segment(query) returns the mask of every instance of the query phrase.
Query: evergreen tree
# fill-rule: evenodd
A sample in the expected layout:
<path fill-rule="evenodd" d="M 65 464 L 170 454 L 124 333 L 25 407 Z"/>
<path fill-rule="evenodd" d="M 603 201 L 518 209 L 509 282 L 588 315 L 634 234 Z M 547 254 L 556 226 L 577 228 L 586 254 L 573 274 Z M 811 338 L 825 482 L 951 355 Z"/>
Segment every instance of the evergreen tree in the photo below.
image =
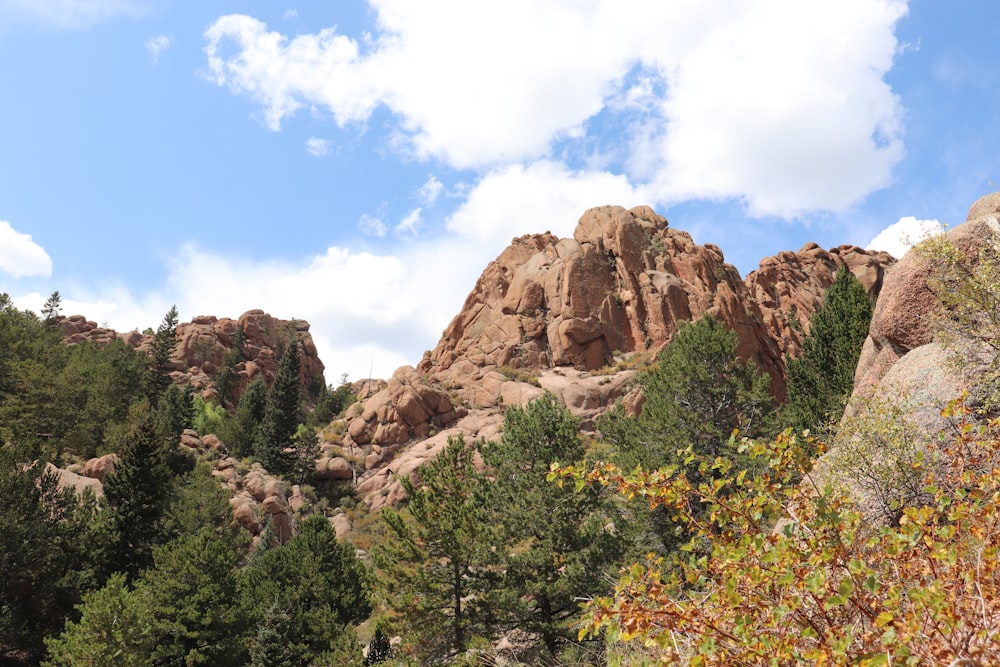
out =
<path fill-rule="evenodd" d="M 113 472 L 105 479 L 103 503 L 109 532 L 105 562 L 107 573 L 122 572 L 131 577 L 152 564 L 153 547 L 163 540 L 163 515 L 169 501 L 171 485 L 171 474 L 167 464 L 167 452 L 161 440 L 157 436 L 148 404 L 144 401 L 133 411 L 120 456 Z"/>
<path fill-rule="evenodd" d="M 818 428 L 838 421 L 853 387 L 854 372 L 867 334 L 873 311 L 873 303 L 862 285 L 845 266 L 838 271 L 834 282 L 825 295 L 823 304 L 811 319 L 808 333 L 803 339 L 803 352 L 800 358 L 787 360 L 788 398 L 782 412 L 783 421 L 797 430 Z"/>
<path fill-rule="evenodd" d="M 284 545 L 270 548 L 254 559 L 243 578 L 243 591 L 251 612 L 250 636 L 259 638 L 266 637 L 269 646 L 284 646 L 286 661 L 280 664 L 304 667 L 334 647 L 349 625 L 366 619 L 372 610 L 368 595 L 369 581 L 367 571 L 350 544 L 338 542 L 328 520 L 322 516 L 314 515 L 302 522 L 296 535 Z"/>
<path fill-rule="evenodd" d="M 253 451 L 253 447 L 257 432 L 264 420 L 267 402 L 267 388 L 262 377 L 258 376 L 254 381 L 250 383 L 240 399 L 234 418 L 226 430 L 223 439 L 236 457 L 248 457 Z"/>
<path fill-rule="evenodd" d="M 727 446 L 732 431 L 737 428 L 745 435 L 754 436 L 767 432 L 773 417 L 773 400 L 768 392 L 769 380 L 752 361 L 744 362 L 737 355 L 737 334 L 712 315 L 706 315 L 693 323 L 681 322 L 673 339 L 661 352 L 655 365 L 638 376 L 644 400 L 639 416 L 628 417 L 619 404 L 597 422 L 603 436 L 616 447 L 616 462 L 627 470 L 639 465 L 648 470 L 678 462 L 678 450 L 691 446 L 696 454 L 710 459 L 720 455 L 735 456 Z"/>
<path fill-rule="evenodd" d="M 654 470 L 670 464 L 685 466 L 694 480 L 703 479 L 698 467 L 701 460 L 711 461 L 721 456 L 739 464 L 744 458 L 728 444 L 734 428 L 749 437 L 766 434 L 773 420 L 773 401 L 769 393 L 769 378 L 751 362 L 744 362 L 737 355 L 738 337 L 714 316 L 706 315 L 693 323 L 681 322 L 672 341 L 662 350 L 655 365 L 638 376 L 644 400 L 639 416 L 629 416 L 619 403 L 597 420 L 597 426 L 603 436 L 613 447 L 612 458 L 621 468 Z M 635 508 L 635 519 L 628 524 L 638 551 L 670 551 L 688 539 L 679 529 L 674 513 L 661 507 L 651 511 L 640 505 Z"/>
<path fill-rule="evenodd" d="M 309 480 L 315 469 L 317 459 L 321 456 L 320 441 L 315 429 L 304 427 L 293 439 L 294 457 L 291 475 L 297 483 L 304 484 Z"/>
<path fill-rule="evenodd" d="M 467 447 L 463 438 L 450 438 L 446 447 L 434 460 L 419 468 L 421 483 L 419 489 L 407 478 L 400 478 L 409 499 L 405 510 L 384 509 L 381 518 L 391 537 L 373 550 L 373 558 L 380 571 L 378 579 L 382 593 L 391 608 L 397 612 L 405 640 L 427 665 L 464 653 L 473 637 L 488 635 L 487 614 L 483 608 L 480 584 L 489 558 L 489 545 L 495 541 L 494 529 L 486 513 L 485 478 L 473 466 L 474 450 Z"/>
<path fill-rule="evenodd" d="M 35 664 L 42 654 L 42 638 L 60 629 L 79 598 L 81 581 L 77 575 L 86 565 L 86 546 L 80 538 L 91 515 L 92 505 L 83 504 L 74 495 L 72 490 L 60 490 L 56 474 L 47 470 L 45 464 L 37 458 L 37 450 L 9 443 L 0 447 L 0 665 Z"/>
<path fill-rule="evenodd" d="M 177 346 L 176 329 L 178 322 L 178 311 L 174 304 L 166 314 L 153 337 L 150 349 L 149 371 L 146 380 L 146 395 L 151 405 L 157 405 L 160 395 L 172 383 L 169 373 L 171 369 L 171 360 Z"/>
<path fill-rule="evenodd" d="M 222 365 L 215 378 L 215 385 L 219 403 L 223 406 L 231 406 L 238 386 L 239 376 L 236 369 L 239 363 L 243 361 L 245 342 L 245 330 L 240 324 L 236 330 L 232 347 L 223 355 Z"/>
<path fill-rule="evenodd" d="M 176 444 L 185 429 L 193 428 L 194 416 L 193 393 L 190 384 L 183 389 L 172 383 L 161 393 L 154 417 L 155 432 L 168 447 Z"/>
<path fill-rule="evenodd" d="M 366 667 L 370 667 L 385 662 L 393 657 L 393 651 L 390 640 L 381 627 L 377 627 L 368 647 L 364 663 Z"/>
<path fill-rule="evenodd" d="M 48 323 L 55 323 L 58 319 L 61 308 L 61 297 L 58 290 L 52 293 L 43 306 L 41 313 L 45 322 Z"/>
<path fill-rule="evenodd" d="M 510 407 L 506 412 L 502 439 L 482 445 L 481 454 L 494 481 L 489 487 L 490 524 L 499 529 L 497 580 L 484 595 L 503 630 L 518 628 L 539 637 L 554 659 L 563 646 L 575 641 L 580 599 L 609 592 L 609 577 L 625 549 L 619 517 L 604 494 L 594 487 L 581 492 L 546 481 L 552 463 L 581 461 L 585 450 L 578 431 L 579 423 L 553 395 L 548 393 L 522 408 Z"/>
<path fill-rule="evenodd" d="M 114 574 L 104 587 L 87 596 L 80 608 L 80 621 L 68 623 L 63 633 L 47 642 L 52 657 L 47 664 L 56 667 L 81 667 L 95 665 L 130 665 L 136 667 L 155 665 L 246 665 L 246 654 L 242 640 L 247 621 L 246 610 L 239 604 L 236 570 L 238 555 L 229 542 L 219 539 L 211 529 L 202 529 L 194 533 L 183 534 L 173 541 L 155 550 L 155 566 L 144 573 L 130 590 L 124 573 Z"/>
<path fill-rule="evenodd" d="M 299 407 L 301 399 L 301 387 L 299 383 L 299 356 L 297 344 L 291 335 L 281 358 L 278 371 L 268 393 L 264 417 L 254 436 L 253 445 L 254 457 L 271 473 L 289 474 L 294 464 L 294 455 L 287 453 L 285 449 L 291 447 L 299 424 Z"/>
<path fill-rule="evenodd" d="M 156 640 L 152 655 L 152 664 L 203 665 L 209 666 L 244 665 L 246 656 L 241 639 L 248 620 L 239 602 L 236 568 L 239 558 L 232 541 L 222 540 L 210 526 L 193 533 L 185 533 L 155 551 L 155 567 L 145 573 L 137 589 L 148 602 L 151 617 L 149 631 Z"/>
<path fill-rule="evenodd" d="M 92 667 L 100 665 L 113 665 L 125 667 L 147 667 L 152 664 L 151 656 L 155 640 L 149 631 L 152 621 L 149 606 L 127 586 L 125 574 L 119 573 L 112 576 L 103 587 L 87 594 L 79 607 L 80 617 L 78 621 L 69 621 L 59 636 L 46 639 L 45 643 L 50 655 L 44 667 Z"/>

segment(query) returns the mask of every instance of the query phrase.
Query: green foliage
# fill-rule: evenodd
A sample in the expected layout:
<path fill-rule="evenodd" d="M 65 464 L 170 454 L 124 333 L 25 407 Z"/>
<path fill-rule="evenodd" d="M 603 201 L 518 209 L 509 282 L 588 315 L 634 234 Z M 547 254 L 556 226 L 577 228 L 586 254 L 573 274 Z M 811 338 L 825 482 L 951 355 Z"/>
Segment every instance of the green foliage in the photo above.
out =
<path fill-rule="evenodd" d="M 877 397 L 855 406 L 857 414 L 845 419 L 838 430 L 834 445 L 822 464 L 827 470 L 836 472 L 835 483 L 858 503 L 866 517 L 878 524 L 898 524 L 906 507 L 923 505 L 930 500 L 925 488 L 927 474 L 935 468 L 934 462 L 928 459 L 923 431 L 908 414 L 909 406 Z"/>
<path fill-rule="evenodd" d="M 213 401 L 207 402 L 198 395 L 193 393 L 191 401 L 193 415 L 192 420 L 192 428 L 197 431 L 199 435 L 214 434 L 218 435 L 225 432 L 227 422 L 231 417 L 222 405 Z"/>
<path fill-rule="evenodd" d="M 943 234 L 926 239 L 914 249 L 930 266 L 928 285 L 940 303 L 940 309 L 932 315 L 931 322 L 937 337 L 947 348 L 955 365 L 964 369 L 974 369 L 982 375 L 978 385 L 972 388 L 973 400 L 993 412 L 1000 406 L 1000 233 L 988 233 L 976 256 L 968 256 Z"/>
<path fill-rule="evenodd" d="M 150 619 L 149 631 L 156 640 L 151 654 L 152 664 L 171 664 L 221 666 L 246 664 L 240 640 L 247 619 L 238 603 L 236 567 L 239 557 L 231 541 L 221 540 L 212 528 L 204 528 L 194 533 L 185 533 L 155 551 L 155 568 L 146 572 L 136 590 L 148 606 Z"/>
<path fill-rule="evenodd" d="M 245 549 L 246 533 L 240 530 L 234 520 L 232 510 L 229 504 L 230 494 L 211 473 L 211 466 L 202 462 L 184 476 L 176 479 L 173 487 L 171 499 L 164 517 L 164 532 L 168 539 L 175 539 L 183 535 L 192 534 L 206 529 L 215 534 L 217 539 L 228 542 L 237 550 Z"/>
<path fill-rule="evenodd" d="M 170 371 L 172 357 L 177 345 L 176 330 L 178 322 L 178 312 L 175 304 L 165 315 L 154 336 L 150 348 L 149 370 L 146 376 L 146 396 L 151 405 L 157 405 L 161 394 L 171 383 Z"/>
<path fill-rule="evenodd" d="M 370 667 L 374 665 L 380 664 L 392 658 L 393 652 L 389 637 L 384 632 L 381 627 L 378 627 L 367 647 L 367 652 L 364 663 L 365 667 Z"/>
<path fill-rule="evenodd" d="M 599 432 L 613 446 L 612 460 L 623 469 L 641 467 L 646 470 L 683 463 L 689 452 L 711 458 L 721 456 L 733 461 L 741 461 L 741 455 L 729 446 L 729 435 L 737 429 L 749 435 L 762 435 L 770 430 L 773 419 L 773 401 L 769 393 L 769 378 L 751 362 L 743 362 L 737 355 L 738 337 L 714 316 L 706 315 L 694 323 L 681 322 L 674 338 L 661 352 L 656 364 L 638 375 L 644 401 L 639 416 L 629 416 L 620 402 L 597 421 Z M 683 528 L 667 508 L 658 508 L 650 512 L 639 507 L 629 525 L 639 551 L 671 551 L 687 538 Z"/>
<path fill-rule="evenodd" d="M 85 547 L 80 537 L 93 511 L 93 504 L 77 499 L 70 490 L 59 490 L 57 475 L 47 471 L 43 462 L 37 459 L 37 452 L 24 446 L 0 445 L 0 664 L 37 661 L 41 654 L 43 637 L 59 629 L 81 594 L 77 571 L 86 564 Z"/>
<path fill-rule="evenodd" d="M 677 461 L 677 451 L 691 444 L 697 453 L 710 456 L 735 454 L 728 450 L 729 435 L 736 428 L 747 434 L 767 433 L 773 410 L 773 401 L 768 393 L 769 379 L 751 362 L 743 362 L 737 355 L 738 337 L 714 316 L 706 315 L 693 323 L 680 322 L 675 338 L 660 352 L 657 364 L 639 376 L 644 401 L 640 415 L 630 418 L 619 405 L 597 423 L 602 435 L 617 448 L 616 461 L 626 469 L 639 465 L 649 470 Z"/>
<path fill-rule="evenodd" d="M 495 555 L 498 560 L 497 576 L 483 594 L 502 629 L 517 628 L 540 638 L 552 658 L 575 637 L 574 629 L 579 613 L 579 600 L 609 590 L 609 576 L 625 549 L 620 518 L 598 488 L 592 488 L 581 494 L 545 481 L 553 462 L 580 461 L 584 454 L 578 422 L 552 394 L 547 393 L 524 408 L 510 407 L 506 412 L 502 439 L 482 445 L 481 452 L 493 482 L 488 488 L 489 519 L 498 532 Z"/>
<path fill-rule="evenodd" d="M 867 334 L 873 310 L 873 304 L 863 286 L 847 268 L 841 268 L 824 298 L 823 306 L 812 316 L 808 333 L 803 340 L 803 353 L 800 358 L 787 360 L 788 387 L 787 403 L 782 410 L 782 421 L 798 430 L 816 429 L 839 420 L 852 389 L 855 369 Z"/>
<path fill-rule="evenodd" d="M 422 485 L 418 488 L 407 478 L 400 479 L 410 499 L 405 510 L 384 509 L 381 517 L 391 537 L 373 549 L 373 558 L 379 569 L 378 580 L 383 598 L 398 615 L 398 623 L 405 636 L 405 651 L 418 657 L 424 663 L 433 663 L 465 652 L 474 636 L 486 634 L 487 613 L 479 603 L 480 582 L 490 559 L 489 545 L 494 541 L 494 529 L 487 516 L 484 496 L 485 480 L 473 465 L 474 450 L 467 447 L 462 437 L 449 439 L 446 447 L 436 458 L 419 469 Z"/>
<path fill-rule="evenodd" d="M 301 398 L 301 388 L 299 382 L 299 369 L 300 365 L 298 347 L 294 337 L 290 336 L 281 358 L 278 371 L 269 390 L 263 418 L 253 437 L 253 455 L 270 473 L 287 474 L 291 472 L 294 465 L 294 457 L 284 450 L 291 446 L 300 422 L 299 413 Z"/>
<path fill-rule="evenodd" d="M 527 370 L 514 368 L 505 365 L 497 368 L 497 372 L 514 381 L 527 383 L 537 387 L 541 387 L 539 381 L 536 375 Z"/>
<path fill-rule="evenodd" d="M 172 445 L 177 443 L 184 430 L 192 427 L 194 423 L 194 414 L 193 395 L 190 385 L 183 389 L 175 384 L 170 384 L 160 395 L 154 417 L 154 424 L 157 435 L 165 445 Z"/>
<path fill-rule="evenodd" d="M 56 290 L 49 297 L 44 304 L 41 313 L 43 318 L 46 323 L 55 323 L 58 319 L 61 308 L 61 297 L 58 290 Z"/>
<path fill-rule="evenodd" d="M 338 639 L 350 625 L 364 620 L 371 612 L 368 573 L 350 544 L 337 542 L 334 532 L 326 518 L 314 515 L 302 522 L 296 535 L 284 545 L 271 547 L 255 558 L 243 577 L 242 589 L 251 611 L 251 636 L 271 647 L 266 651 L 258 644 L 251 644 L 251 650 L 269 654 L 281 647 L 287 665 L 307 665 L 336 646 Z"/>
<path fill-rule="evenodd" d="M 351 385 L 347 379 L 347 373 L 341 377 L 341 384 L 335 388 L 320 383 L 316 406 L 314 410 L 309 416 L 306 423 L 310 426 L 316 427 L 325 425 L 342 413 L 348 407 L 356 401 L 356 397 L 351 390 Z"/>
<path fill-rule="evenodd" d="M 155 567 L 146 571 L 130 590 L 123 572 L 113 575 L 104 587 L 88 595 L 80 606 L 80 621 L 68 623 L 63 633 L 47 642 L 51 657 L 47 664 L 56 667 L 73 667 L 89 665 L 246 665 L 246 654 L 241 641 L 246 621 L 244 610 L 238 605 L 236 566 L 238 556 L 229 543 L 221 540 L 208 528 L 194 533 L 183 534 L 173 541 L 155 550 Z"/>
<path fill-rule="evenodd" d="M 302 426 L 293 441 L 294 454 L 291 468 L 289 472 L 292 479 L 299 484 L 305 484 L 311 477 L 315 469 L 316 462 L 320 455 L 320 440 L 315 430 L 307 426 Z"/>
<path fill-rule="evenodd" d="M 660 471 L 624 473 L 610 465 L 557 471 L 553 476 L 572 479 L 579 485 L 596 482 L 674 509 L 694 536 L 692 547 L 667 559 L 655 559 L 626 568 L 614 596 L 591 602 L 583 633 L 604 633 L 611 642 L 640 642 L 658 664 L 699 665 L 790 665 L 794 664 L 879 665 L 989 665 L 1000 661 L 995 619 L 1000 612 L 1000 532 L 997 528 L 1000 470 L 996 465 L 1000 442 L 996 422 L 982 429 L 966 421 L 957 427 L 955 443 L 940 450 L 945 467 L 927 480 L 928 505 L 905 508 L 897 526 L 875 526 L 845 497 L 829 487 L 821 489 L 797 482 L 811 468 L 813 443 L 801 443 L 789 429 L 772 443 L 744 440 L 732 443 L 757 462 L 762 474 L 749 476 L 723 460 L 702 459 L 698 466 L 715 470 L 709 483 L 707 469 L 696 481 L 677 465 Z M 969 414 L 959 406 L 949 411 L 961 419 Z"/>
<path fill-rule="evenodd" d="M 233 420 L 225 429 L 223 433 L 218 434 L 227 445 L 234 455 L 242 458 L 250 455 L 253 451 L 253 444 L 256 433 L 264 419 L 267 402 L 267 388 L 262 377 L 258 376 L 254 381 L 250 383 L 240 400 Z"/>
<path fill-rule="evenodd" d="M 86 595 L 79 607 L 80 621 L 69 621 L 61 635 L 47 639 L 45 643 L 50 655 L 45 667 L 93 667 L 99 665 L 120 665 L 124 667 L 148 667 L 155 639 L 148 630 L 151 624 L 150 609 L 128 588 L 124 574 L 119 573 L 112 576 L 104 586 Z"/>
<path fill-rule="evenodd" d="M 120 456 L 113 472 L 105 479 L 102 515 L 106 514 L 108 532 L 105 559 L 106 573 L 123 572 L 130 578 L 152 563 L 153 547 L 163 541 L 163 514 L 170 498 L 171 474 L 167 464 L 167 450 L 154 429 L 153 416 L 144 400 L 136 406 L 126 431 Z"/>
<path fill-rule="evenodd" d="M 221 407 L 231 405 L 238 387 L 239 377 L 236 366 L 243 361 L 245 342 L 245 332 L 242 326 L 237 326 L 232 347 L 223 356 L 222 365 L 215 377 L 215 387 Z"/>

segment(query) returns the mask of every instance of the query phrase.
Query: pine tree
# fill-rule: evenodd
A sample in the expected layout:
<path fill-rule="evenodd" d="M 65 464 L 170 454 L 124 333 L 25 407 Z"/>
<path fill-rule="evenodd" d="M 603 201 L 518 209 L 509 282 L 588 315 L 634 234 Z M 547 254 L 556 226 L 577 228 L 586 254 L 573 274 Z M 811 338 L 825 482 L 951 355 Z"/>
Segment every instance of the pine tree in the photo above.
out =
<path fill-rule="evenodd" d="M 822 306 L 811 318 L 809 330 L 803 341 L 803 353 L 800 358 L 787 360 L 788 398 L 782 413 L 783 421 L 797 430 L 819 428 L 838 421 L 853 387 L 854 373 L 868 330 L 873 311 L 873 304 L 865 289 L 847 268 L 841 268 L 826 295 Z"/>
<path fill-rule="evenodd" d="M 773 400 L 769 392 L 769 378 L 751 362 L 745 362 L 737 356 L 738 337 L 714 316 L 706 315 L 692 323 L 682 322 L 672 341 L 661 351 L 655 365 L 638 376 L 644 400 L 639 416 L 629 416 L 620 403 L 599 418 L 596 426 L 613 448 L 612 460 L 623 469 L 632 470 L 638 466 L 651 471 L 671 464 L 685 467 L 694 480 L 705 480 L 699 469 L 699 461 L 722 457 L 738 463 L 746 459 L 728 443 L 735 428 L 748 437 L 766 434 L 773 420 Z M 651 511 L 640 504 L 629 526 L 638 551 L 670 552 L 687 539 L 679 530 L 674 513 L 661 507 Z"/>
<path fill-rule="evenodd" d="M 230 406 L 234 399 L 239 378 L 236 368 L 243 360 L 245 341 L 245 331 L 241 324 L 237 327 L 232 346 L 223 357 L 222 366 L 215 378 L 215 384 L 219 402 L 222 406 Z"/>
<path fill-rule="evenodd" d="M 644 400 L 639 416 L 630 418 L 619 405 L 598 421 L 598 429 L 616 448 L 616 462 L 627 470 L 639 465 L 649 470 L 678 461 L 677 451 L 690 445 L 696 454 L 711 458 L 721 455 L 734 456 L 727 446 L 732 430 L 739 429 L 744 435 L 755 436 L 766 432 L 772 419 L 773 401 L 768 391 L 769 379 L 752 361 L 745 362 L 737 356 L 738 339 L 735 333 L 714 316 L 706 315 L 693 323 L 681 322 L 673 339 L 661 352 L 654 366 L 638 376 Z"/>
<path fill-rule="evenodd" d="M 609 592 L 609 577 L 625 550 L 620 519 L 601 490 L 591 487 L 580 492 L 546 481 L 551 464 L 580 461 L 585 454 L 577 419 L 549 392 L 522 408 L 509 407 L 505 413 L 503 437 L 497 442 L 484 443 L 480 453 L 494 482 L 489 487 L 488 505 L 492 513 L 488 520 L 500 532 L 496 557 L 501 561 L 492 571 L 501 573 L 496 582 L 483 595 L 503 629 L 517 628 L 539 637 L 553 658 L 564 645 L 575 641 L 580 599 Z"/>
<path fill-rule="evenodd" d="M 378 567 L 381 592 L 390 607 L 398 613 L 406 641 L 425 663 L 433 663 L 465 652 L 474 637 L 488 634 L 485 611 L 481 606 L 480 583 L 489 558 L 489 547 L 496 537 L 486 514 L 485 479 L 473 466 L 474 450 L 469 448 L 462 437 L 449 438 L 447 445 L 435 459 L 419 469 L 421 484 L 418 489 L 408 478 L 401 478 L 408 500 L 405 510 L 384 509 L 381 518 L 391 537 L 373 550 L 373 559 Z"/>
<path fill-rule="evenodd" d="M 61 297 L 58 290 L 55 290 L 46 301 L 41 311 L 43 318 L 46 323 L 54 323 L 58 319 L 61 308 Z"/>
<path fill-rule="evenodd" d="M 257 432 L 264 419 L 267 402 L 267 388 L 262 377 L 258 376 L 254 381 L 250 383 L 240 399 L 231 427 L 227 428 L 224 440 L 235 456 L 240 457 L 248 456 L 253 453 L 253 447 Z"/>
<path fill-rule="evenodd" d="M 363 621 L 372 612 L 368 595 L 369 579 L 364 564 L 358 559 L 351 544 L 338 542 L 329 521 L 323 516 L 313 515 L 301 523 L 298 533 L 284 545 L 271 547 L 255 558 L 244 574 L 242 585 L 246 603 L 252 611 L 249 633 L 260 641 L 267 639 L 268 653 L 281 646 L 288 665 L 307 665 L 336 646 L 338 640 L 347 630 L 349 625 Z"/>
<path fill-rule="evenodd" d="M 171 383 L 170 371 L 172 357 L 177 345 L 176 330 L 178 322 L 178 311 L 174 304 L 166 314 L 153 337 L 150 349 L 150 364 L 146 382 L 146 395 L 151 405 L 157 405 L 160 395 Z"/>
<path fill-rule="evenodd" d="M 286 448 L 291 447 L 299 424 L 299 409 L 301 398 L 301 387 L 299 383 L 299 356 L 297 344 L 291 335 L 281 358 L 278 371 L 268 393 L 264 417 L 254 436 L 253 445 L 254 456 L 270 473 L 289 474 L 294 464 L 294 456 L 286 452 Z"/>
<path fill-rule="evenodd" d="M 163 534 L 163 515 L 168 505 L 171 483 L 171 474 L 167 464 L 167 453 L 161 439 L 157 436 L 148 404 L 143 401 L 133 411 L 122 451 L 113 471 L 105 480 L 103 502 L 109 529 L 106 559 L 106 573 L 122 572 L 131 577 L 152 564 L 153 547 L 162 542 Z"/>
<path fill-rule="evenodd" d="M 298 484 L 304 484 L 309 480 L 315 469 L 316 462 L 320 455 L 320 440 L 315 430 L 311 428 L 304 428 L 295 437 L 293 441 L 294 453 L 294 459 L 291 474 Z"/>
<path fill-rule="evenodd" d="M 41 654 L 43 637 L 59 630 L 79 599 L 75 574 L 86 566 L 88 558 L 82 534 L 90 517 L 91 506 L 83 505 L 70 489 L 59 489 L 59 476 L 47 470 L 36 449 L 8 443 L 0 446 L 0 664 L 36 664 Z"/>

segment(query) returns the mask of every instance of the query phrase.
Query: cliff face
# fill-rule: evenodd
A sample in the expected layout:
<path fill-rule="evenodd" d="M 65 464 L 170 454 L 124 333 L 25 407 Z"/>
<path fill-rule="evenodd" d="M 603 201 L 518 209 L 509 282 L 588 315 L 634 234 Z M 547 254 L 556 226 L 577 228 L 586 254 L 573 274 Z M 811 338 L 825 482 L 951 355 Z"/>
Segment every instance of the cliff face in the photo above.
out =
<path fill-rule="evenodd" d="M 500 366 L 538 370 L 564 366 L 587 372 L 611 364 L 617 354 L 657 350 L 671 340 L 679 322 L 693 320 L 710 312 L 739 334 L 739 355 L 753 360 L 772 377 L 771 391 L 781 398 L 785 392 L 784 353 L 798 354 L 802 333 L 841 266 L 847 266 L 874 297 L 880 290 L 885 270 L 894 260 L 885 253 L 872 253 L 853 246 L 843 246 L 826 251 L 813 244 L 766 259 L 744 281 L 716 245 L 696 245 L 688 233 L 670 228 L 666 219 L 644 206 L 629 210 L 608 206 L 588 210 L 581 218 L 572 239 L 559 239 L 548 233 L 517 238 L 484 272 L 437 346 L 418 368 L 447 382 L 471 381 Z"/>

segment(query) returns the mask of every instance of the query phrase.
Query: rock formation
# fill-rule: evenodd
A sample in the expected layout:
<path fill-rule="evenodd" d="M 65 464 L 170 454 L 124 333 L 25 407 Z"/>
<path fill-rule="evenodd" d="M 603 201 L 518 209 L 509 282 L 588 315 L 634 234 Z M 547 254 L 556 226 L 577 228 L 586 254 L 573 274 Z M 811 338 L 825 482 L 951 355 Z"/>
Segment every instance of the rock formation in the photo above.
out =
<path fill-rule="evenodd" d="M 324 369 L 309 331 L 310 324 L 303 320 L 281 320 L 258 309 L 248 311 L 235 320 L 210 316 L 197 316 L 191 322 L 178 324 L 176 331 L 178 345 L 173 356 L 171 376 L 180 385 L 189 385 L 206 399 L 214 396 L 214 380 L 223 363 L 224 356 L 235 344 L 238 326 L 243 328 L 245 338 L 243 357 L 236 367 L 239 392 L 261 373 L 269 384 L 278 370 L 280 351 L 287 342 L 290 331 L 297 341 L 300 355 L 300 381 L 303 387 L 308 389 L 315 378 L 323 376 Z M 104 344 L 119 337 L 136 350 L 148 352 L 153 336 L 133 331 L 122 334 L 100 326 L 79 315 L 59 318 L 59 325 L 64 339 L 69 345 L 90 340 Z"/>
<path fill-rule="evenodd" d="M 946 396 L 938 396 L 937 400 L 913 401 L 929 411 L 937 413 L 947 400 L 956 397 L 956 389 L 970 385 L 972 368 L 957 369 L 946 363 L 946 355 L 935 342 L 930 320 L 940 305 L 928 285 L 932 267 L 918 252 L 909 252 L 889 271 L 872 319 L 868 336 L 864 344 L 855 375 L 852 404 L 888 390 L 888 384 L 914 388 L 922 384 L 948 389 Z M 972 263 L 977 257 L 980 249 L 1000 232 L 1000 192 L 981 198 L 971 208 L 966 222 L 948 231 L 946 236 Z M 918 379 L 932 372 L 934 379 Z M 907 395 L 907 389 L 901 389 L 900 395 Z"/>
<path fill-rule="evenodd" d="M 554 392 L 589 429 L 594 418 L 629 390 L 635 371 L 615 368 L 614 363 L 631 353 L 652 353 L 670 341 L 679 323 L 711 312 L 739 334 L 739 354 L 754 361 L 772 377 L 772 391 L 781 398 L 785 392 L 784 354 L 798 354 L 809 321 L 841 267 L 849 268 L 874 298 L 880 292 L 886 268 L 895 261 L 888 255 L 845 245 L 826 251 L 813 244 L 766 259 L 744 281 L 715 245 L 698 246 L 687 233 L 670 228 L 666 220 L 647 207 L 630 209 L 608 206 L 588 210 L 581 218 L 572 239 L 560 239 L 549 233 L 517 237 L 483 272 L 458 315 L 449 324 L 436 348 L 415 369 L 405 366 L 377 393 L 358 403 L 338 427 L 346 433 L 316 468 L 326 479 L 358 476 L 358 492 L 373 510 L 399 499 L 403 491 L 395 477 L 414 474 L 419 465 L 436 455 L 449 436 L 463 435 L 467 439 L 487 437 L 501 426 L 504 406 L 525 404 L 545 391 Z"/>
<path fill-rule="evenodd" d="M 825 251 L 813 244 L 763 260 L 759 269 L 743 280 L 716 245 L 696 245 L 688 233 L 670 228 L 666 219 L 646 207 L 630 209 L 608 206 L 588 210 L 580 220 L 572 239 L 558 239 L 549 233 L 518 238 L 484 271 L 464 306 L 445 331 L 440 343 L 418 367 L 446 383 L 478 380 L 499 367 L 536 369 L 568 366 L 588 372 L 610 364 L 616 354 L 656 350 L 669 342 L 681 320 L 692 320 L 711 312 L 739 334 L 739 355 L 755 361 L 772 379 L 772 392 L 782 398 L 785 392 L 784 353 L 798 353 L 802 334 L 792 326 L 792 313 L 805 328 L 841 266 L 847 266 L 874 297 L 880 290 L 885 269 L 894 261 L 887 253 L 873 253 L 849 245 Z"/>

